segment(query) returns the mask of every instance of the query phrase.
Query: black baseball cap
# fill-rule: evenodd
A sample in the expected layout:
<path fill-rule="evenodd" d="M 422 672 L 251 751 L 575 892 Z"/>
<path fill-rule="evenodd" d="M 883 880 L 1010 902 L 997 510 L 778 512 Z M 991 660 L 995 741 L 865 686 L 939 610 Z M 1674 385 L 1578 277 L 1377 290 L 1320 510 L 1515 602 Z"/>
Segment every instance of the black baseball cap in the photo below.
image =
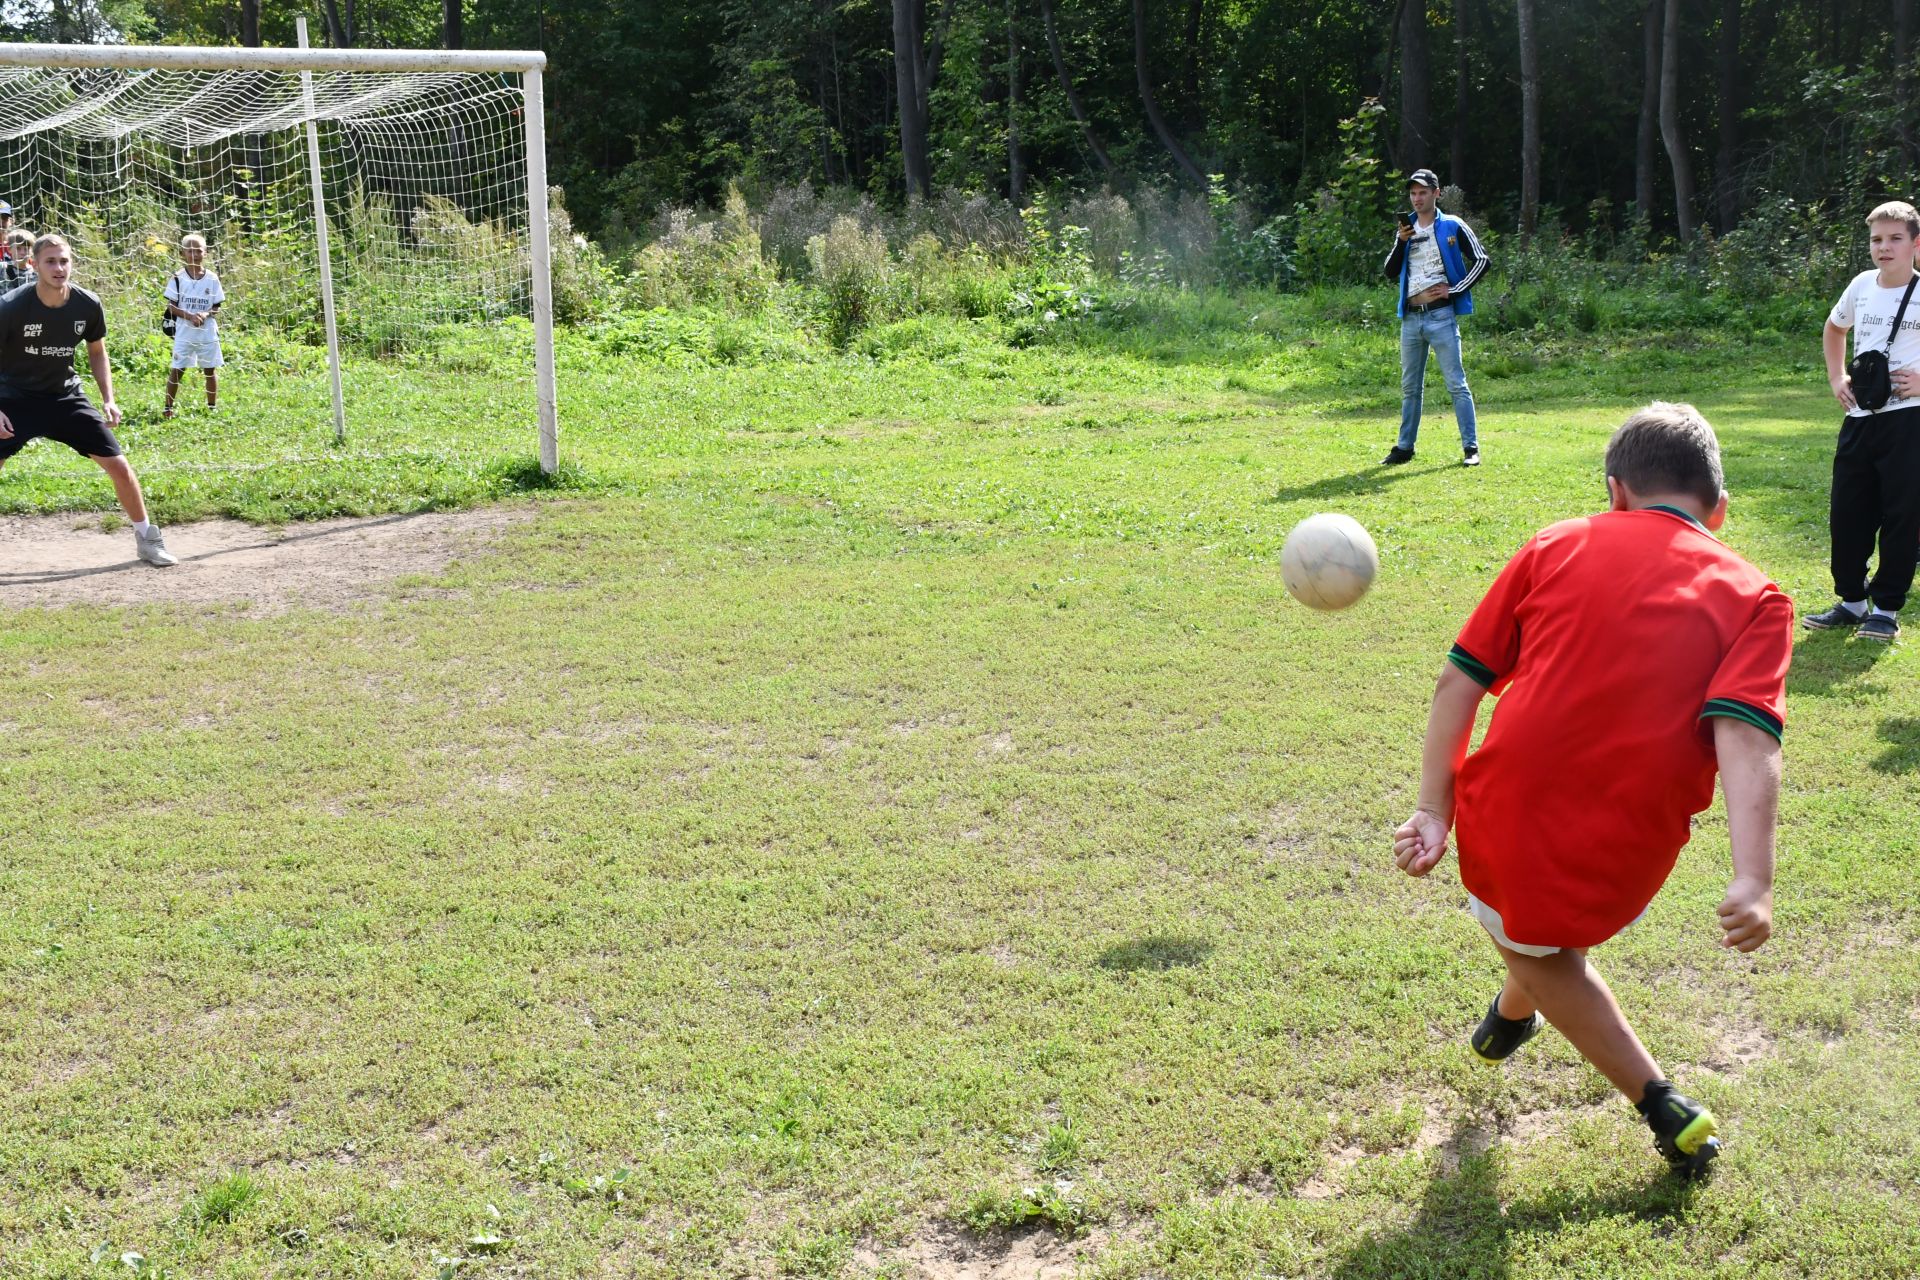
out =
<path fill-rule="evenodd" d="M 1436 189 L 1441 185 L 1437 176 L 1431 169 L 1421 168 L 1412 172 L 1407 179 L 1410 186 L 1416 184 Z"/>

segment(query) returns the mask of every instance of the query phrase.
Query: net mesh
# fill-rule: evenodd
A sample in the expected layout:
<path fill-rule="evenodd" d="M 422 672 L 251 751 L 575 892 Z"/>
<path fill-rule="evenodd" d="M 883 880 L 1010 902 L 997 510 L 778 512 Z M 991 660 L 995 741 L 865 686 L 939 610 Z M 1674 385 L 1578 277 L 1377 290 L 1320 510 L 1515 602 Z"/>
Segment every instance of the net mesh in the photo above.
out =
<path fill-rule="evenodd" d="M 160 291 L 177 265 L 177 244 L 185 232 L 204 233 L 228 297 L 222 326 L 273 330 L 305 342 L 323 342 L 318 249 L 305 126 L 310 117 L 317 127 L 340 338 L 344 348 L 379 355 L 404 349 L 435 328 L 529 314 L 531 301 L 521 89 L 516 76 L 449 72 L 313 72 L 311 113 L 299 71 L 70 69 L 0 67 L 0 191 L 23 227 L 67 235 L 82 266 L 79 282 L 101 294 L 117 324 L 158 331 Z"/>

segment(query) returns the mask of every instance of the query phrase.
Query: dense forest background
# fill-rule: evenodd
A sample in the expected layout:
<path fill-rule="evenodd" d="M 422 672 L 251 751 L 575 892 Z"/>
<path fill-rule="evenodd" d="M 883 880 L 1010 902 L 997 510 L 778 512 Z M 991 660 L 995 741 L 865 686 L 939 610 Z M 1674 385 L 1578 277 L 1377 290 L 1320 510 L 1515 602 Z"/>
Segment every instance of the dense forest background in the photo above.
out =
<path fill-rule="evenodd" d="M 1390 189 L 1414 165 L 1435 167 L 1492 229 L 1530 233 L 1542 222 L 1582 235 L 1640 225 L 1654 239 L 1726 233 L 1766 201 L 1845 206 L 1849 217 L 1886 195 L 1913 197 L 1920 168 L 1920 128 L 1915 125 L 1915 0 L 433 0 L 315 0 L 309 24 L 335 46 L 540 47 L 548 52 L 551 169 L 580 229 L 629 244 L 665 205 L 718 202 L 730 181 L 755 195 L 804 183 L 816 191 L 856 189 L 889 208 L 942 192 L 994 193 L 1020 204 L 1070 191 L 1203 191 L 1210 176 L 1263 215 L 1305 206 L 1356 179 Z M 9 39 L 293 44 L 296 7 L 269 0 L 5 0 L 0 33 Z"/>

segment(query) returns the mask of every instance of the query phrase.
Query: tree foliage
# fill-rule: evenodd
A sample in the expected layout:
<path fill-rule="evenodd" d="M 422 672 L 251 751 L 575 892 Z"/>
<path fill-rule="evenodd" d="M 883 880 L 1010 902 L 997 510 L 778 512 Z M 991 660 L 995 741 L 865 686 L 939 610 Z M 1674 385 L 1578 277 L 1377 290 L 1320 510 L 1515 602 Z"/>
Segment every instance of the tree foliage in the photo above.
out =
<path fill-rule="evenodd" d="M 1310 204 L 1345 172 L 1354 144 L 1340 129 L 1372 99 L 1370 147 L 1399 172 L 1422 164 L 1464 181 L 1469 206 L 1493 228 L 1513 229 L 1536 198 L 1543 227 L 1576 227 L 1641 209 L 1658 235 L 1700 227 L 1725 235 L 1745 212 L 1771 198 L 1863 204 L 1916 189 L 1914 0 L 1050 0 L 460 0 L 458 36 L 467 47 L 538 47 L 547 50 L 551 171 L 585 228 L 614 238 L 637 233 L 664 202 L 717 199 L 731 180 L 754 192 L 781 184 L 852 188 L 897 204 L 914 188 L 990 192 L 1150 187 L 1199 193 L 1216 172 L 1237 195 L 1275 213 Z M 3 38 L 238 43 L 243 25 L 240 0 L 11 0 L 0 8 Z M 433 46 L 448 40 L 448 0 L 329 0 L 313 36 L 368 46 Z M 259 17 L 264 44 L 292 44 L 292 8 L 265 3 Z M 1538 163 L 1528 164 L 1527 120 L 1537 120 Z M 919 93 L 901 96 L 901 68 L 913 72 Z M 1522 111 L 1522 82 L 1532 86 L 1538 109 Z M 1523 77 L 1522 26 L 1533 35 Z"/>

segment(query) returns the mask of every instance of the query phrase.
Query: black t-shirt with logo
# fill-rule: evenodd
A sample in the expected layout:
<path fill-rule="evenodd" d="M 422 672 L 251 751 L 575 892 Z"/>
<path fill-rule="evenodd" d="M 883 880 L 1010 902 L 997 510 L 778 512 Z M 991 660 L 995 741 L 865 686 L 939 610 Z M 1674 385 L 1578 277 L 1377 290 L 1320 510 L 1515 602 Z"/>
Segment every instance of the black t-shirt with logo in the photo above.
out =
<path fill-rule="evenodd" d="M 36 286 L 27 284 L 0 297 L 0 395 L 56 397 L 82 385 L 73 358 L 85 343 L 103 340 L 107 331 L 103 308 L 96 294 L 78 287 L 70 287 L 68 301 L 62 307 L 50 307 L 40 300 Z"/>

